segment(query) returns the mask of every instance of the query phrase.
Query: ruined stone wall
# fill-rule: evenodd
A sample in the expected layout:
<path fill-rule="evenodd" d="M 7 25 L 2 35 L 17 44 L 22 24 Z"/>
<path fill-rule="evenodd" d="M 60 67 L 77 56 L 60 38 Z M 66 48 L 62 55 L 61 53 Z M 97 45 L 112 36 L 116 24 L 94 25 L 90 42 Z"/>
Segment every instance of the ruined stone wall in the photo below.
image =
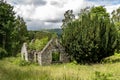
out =
<path fill-rule="evenodd" d="M 23 45 L 21 49 L 21 56 L 22 60 L 24 60 L 28 61 L 28 56 L 27 47 L 27 43 L 23 43 Z"/>
<path fill-rule="evenodd" d="M 70 61 L 70 59 L 68 55 L 66 54 L 68 53 L 61 53 L 60 56 L 60 61 L 64 63 L 66 63 Z"/>
<path fill-rule="evenodd" d="M 64 63 L 66 63 L 70 61 L 70 57 L 68 55 L 65 51 L 64 47 L 59 43 L 58 44 L 58 49 L 60 53 L 60 61 Z"/>
<path fill-rule="evenodd" d="M 59 44 L 60 45 L 56 45 L 55 41 L 52 41 L 49 45 L 44 51 L 43 53 L 39 54 L 39 64 L 42 65 L 50 65 L 52 62 L 52 53 L 55 52 L 59 52 L 60 53 L 60 57 L 59 61 L 63 63 L 69 62 L 69 58 L 67 54 L 66 55 L 64 48 Z M 57 44 L 58 44 L 58 43 L 57 42 Z"/>
<path fill-rule="evenodd" d="M 37 62 L 41 65 L 50 65 L 52 62 L 52 53 L 55 52 L 59 52 L 60 53 L 60 57 L 59 61 L 63 63 L 69 62 L 69 58 L 67 54 L 66 54 L 64 49 L 56 39 L 51 39 L 45 47 L 44 47 L 42 51 L 36 52 L 35 50 L 33 51 L 28 52 L 28 60 L 32 62 Z"/>
<path fill-rule="evenodd" d="M 52 45 L 50 45 L 50 46 L 46 48 L 47 49 L 43 51 L 45 52 L 39 54 L 39 59 L 41 60 L 38 60 L 40 65 L 50 65 L 52 62 L 52 52 L 51 54 Z"/>

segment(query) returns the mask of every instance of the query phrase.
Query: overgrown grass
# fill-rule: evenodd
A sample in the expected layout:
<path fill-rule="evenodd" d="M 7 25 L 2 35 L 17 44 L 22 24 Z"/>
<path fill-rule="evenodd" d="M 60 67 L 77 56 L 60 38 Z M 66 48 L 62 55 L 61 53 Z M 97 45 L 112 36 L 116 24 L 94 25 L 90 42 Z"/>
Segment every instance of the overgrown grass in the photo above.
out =
<path fill-rule="evenodd" d="M 16 61 L 17 60 L 19 59 L 17 58 L 15 58 L 11 57 L 13 58 L 8 58 L 1 60 L 0 61 L 0 80 L 120 80 L 120 62 L 113 63 L 111 64 L 112 63 L 101 64 L 85 65 L 79 65 L 71 63 L 65 64 L 59 64 L 47 66 L 38 66 L 33 64 L 25 66 L 19 66 Z"/>

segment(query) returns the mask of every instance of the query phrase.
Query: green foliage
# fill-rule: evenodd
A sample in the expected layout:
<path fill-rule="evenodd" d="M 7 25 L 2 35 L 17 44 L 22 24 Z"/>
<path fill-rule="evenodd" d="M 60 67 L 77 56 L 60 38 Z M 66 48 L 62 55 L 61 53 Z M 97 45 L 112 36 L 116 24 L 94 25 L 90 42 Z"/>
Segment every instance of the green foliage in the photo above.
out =
<path fill-rule="evenodd" d="M 11 51 L 10 48 L 12 46 L 11 43 L 8 43 L 12 41 L 13 36 L 11 36 L 15 25 L 13 23 L 15 20 L 15 15 L 14 17 L 15 13 L 13 11 L 13 7 L 9 4 L 5 3 L 7 2 L 1 1 L 0 2 L 0 30 L 1 40 L 0 38 L 1 42 L 0 40 L 1 45 L 0 43 L 1 46 L 0 47 L 5 48 L 7 52 Z"/>
<path fill-rule="evenodd" d="M 16 53 L 20 52 L 22 46 L 24 42 L 28 40 L 28 36 L 27 38 L 28 34 L 26 23 L 25 23 L 23 18 L 19 16 L 18 16 L 15 22 L 15 26 L 16 24 L 14 32 L 15 37 L 14 38 L 13 37 L 14 41 L 12 44 L 14 45 L 15 52 L 14 50 L 14 53 L 18 52 Z M 17 45 L 17 49 L 16 47 Z M 15 53 L 15 55 L 16 55 L 16 54 Z"/>
<path fill-rule="evenodd" d="M 37 39 L 33 42 L 29 43 L 29 49 L 32 50 L 38 50 L 36 51 L 42 50 L 47 43 L 48 41 L 48 37 L 45 37 L 41 39 Z"/>
<path fill-rule="evenodd" d="M 61 27 L 64 28 L 66 28 L 67 24 L 73 21 L 74 18 L 75 20 L 75 15 L 73 14 L 73 10 L 67 10 L 64 15 L 65 18 L 62 20 L 63 23 Z"/>
<path fill-rule="evenodd" d="M 99 7 L 95 7 L 91 8 L 91 10 L 92 16 L 96 16 L 96 12 L 97 13 L 99 17 L 104 17 L 104 19 L 109 17 L 109 13 L 107 13 L 105 8 L 102 6 L 97 6 Z"/>
<path fill-rule="evenodd" d="M 117 9 L 112 11 L 114 12 L 110 13 L 112 14 L 112 19 L 115 23 L 116 29 L 117 27 L 118 35 L 118 41 L 117 52 L 120 52 L 120 7 Z"/>
<path fill-rule="evenodd" d="M 52 33 L 56 33 L 59 39 L 60 38 L 61 38 L 62 33 L 62 29 L 57 28 L 55 29 L 48 29 L 47 31 Z"/>
<path fill-rule="evenodd" d="M 102 73 L 98 71 L 96 71 L 95 74 L 95 78 L 92 80 L 115 80 L 117 79 L 113 79 L 113 75 L 109 73 Z"/>
<path fill-rule="evenodd" d="M 52 61 L 59 61 L 60 54 L 58 52 L 54 52 L 53 54 L 52 52 Z"/>
<path fill-rule="evenodd" d="M 120 62 L 120 54 L 116 53 L 115 54 L 109 57 L 104 58 L 102 61 L 102 63 L 113 63 Z"/>
<path fill-rule="evenodd" d="M 29 40 L 36 39 L 41 39 L 45 37 L 49 37 L 48 38 L 49 41 L 51 39 L 53 34 L 47 31 L 43 31 L 45 30 L 41 31 L 29 31 L 28 34 Z"/>
<path fill-rule="evenodd" d="M 9 54 L 9 56 L 15 56 L 18 51 L 20 51 L 20 49 L 23 43 L 27 38 L 26 39 L 27 34 L 27 30 L 26 25 L 23 19 L 24 18 L 18 17 L 20 16 L 16 17 L 15 14 L 15 13 L 13 9 L 13 6 L 12 6 L 4 1 L 5 0 L 1 0 L 0 3 L 0 47 L 1 47 L 6 50 Z"/>
<path fill-rule="evenodd" d="M 96 13 L 100 11 L 96 11 L 97 7 L 90 9 L 87 13 L 83 13 L 79 18 L 81 19 L 77 19 L 67 24 L 66 28 L 63 28 L 62 42 L 67 52 L 68 53 L 79 63 L 83 63 L 88 62 L 86 63 L 93 62 L 99 62 L 104 58 L 108 56 L 109 56 L 113 55 L 115 50 L 118 43 L 117 42 L 117 31 L 115 26 L 113 22 L 111 21 L 109 16 L 107 15 L 106 17 L 107 12 L 103 12 L 106 11 L 104 10 L 105 8 L 104 7 L 100 7 L 102 11 L 102 12 L 98 13 Z M 99 16 L 102 15 L 105 14 L 105 16 Z"/>
<path fill-rule="evenodd" d="M 28 66 L 32 63 L 30 62 L 28 62 L 24 60 L 20 60 L 19 62 L 19 66 Z"/>
<path fill-rule="evenodd" d="M 52 35 L 52 34 L 48 32 L 39 31 L 35 33 L 35 35 L 34 39 L 41 39 L 45 37 L 48 37 L 48 39 L 51 39 Z"/>
<path fill-rule="evenodd" d="M 0 47 L 0 59 L 1 59 L 6 56 L 8 55 L 5 49 L 4 49 Z"/>

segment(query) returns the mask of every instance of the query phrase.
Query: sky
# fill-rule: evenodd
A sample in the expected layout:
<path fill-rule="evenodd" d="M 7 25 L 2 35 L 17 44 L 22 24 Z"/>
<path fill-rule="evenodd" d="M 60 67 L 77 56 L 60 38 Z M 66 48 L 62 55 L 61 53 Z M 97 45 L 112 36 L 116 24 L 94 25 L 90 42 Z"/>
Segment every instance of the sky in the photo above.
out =
<path fill-rule="evenodd" d="M 63 17 L 64 19 L 64 15 L 65 11 L 72 9 L 73 10 L 75 15 L 77 15 L 80 11 L 80 9 L 84 8 L 89 6 L 89 7 L 102 5 L 103 7 L 104 5 L 107 10 L 107 12 L 111 13 L 111 12 L 119 7 L 120 7 L 120 0 L 6 0 L 7 2 L 13 6 L 14 6 L 14 10 L 16 13 L 16 15 L 19 15 L 24 18 L 24 19 L 26 23 L 28 31 L 29 30 L 35 30 L 48 29 L 61 28 L 62 22 Z"/>

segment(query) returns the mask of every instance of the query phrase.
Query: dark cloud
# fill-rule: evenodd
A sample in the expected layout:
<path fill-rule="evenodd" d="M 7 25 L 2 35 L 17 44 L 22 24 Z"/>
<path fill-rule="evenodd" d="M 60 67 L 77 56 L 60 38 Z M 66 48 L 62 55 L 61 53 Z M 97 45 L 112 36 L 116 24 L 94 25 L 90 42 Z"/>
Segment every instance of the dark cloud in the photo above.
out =
<path fill-rule="evenodd" d="M 55 23 L 42 21 L 40 20 L 28 20 L 26 21 L 27 23 L 27 29 L 30 30 L 35 30 L 48 29 L 60 28 L 61 22 Z M 47 24 L 46 25 L 46 23 L 47 23 Z"/>
<path fill-rule="evenodd" d="M 65 3 L 61 3 L 56 1 L 51 1 L 50 4 L 56 7 L 62 8 L 62 6 L 63 8 Z"/>
<path fill-rule="evenodd" d="M 31 22 L 33 20 L 29 19 L 25 19 L 26 22 Z"/>
<path fill-rule="evenodd" d="M 46 4 L 47 2 L 44 0 L 8 0 L 8 2 L 11 2 L 16 5 L 18 4 L 25 5 L 31 5 L 32 4 L 36 6 L 41 6 Z"/>
<path fill-rule="evenodd" d="M 44 28 L 45 26 L 43 21 L 33 20 L 28 20 L 26 21 L 27 23 L 27 29 L 30 30 L 39 30 Z"/>
<path fill-rule="evenodd" d="M 45 22 L 56 23 L 58 23 L 62 21 L 62 19 L 57 19 L 55 20 L 45 20 Z"/>
<path fill-rule="evenodd" d="M 62 18 L 58 19 L 56 19 L 52 20 L 52 19 L 41 20 L 37 20 L 35 21 L 45 22 L 54 23 L 58 23 L 62 22 Z M 25 21 L 30 22 L 33 20 L 29 18 L 27 19 L 25 19 Z"/>
<path fill-rule="evenodd" d="M 53 5 L 59 5 L 61 4 L 56 1 L 51 1 L 50 4 Z"/>
<path fill-rule="evenodd" d="M 55 5 L 60 4 L 56 1 L 51 1 L 50 3 L 51 5 Z"/>
<path fill-rule="evenodd" d="M 45 5 L 47 2 L 43 0 L 33 0 L 33 4 L 35 5 L 39 5 L 37 6 L 41 5 Z"/>

